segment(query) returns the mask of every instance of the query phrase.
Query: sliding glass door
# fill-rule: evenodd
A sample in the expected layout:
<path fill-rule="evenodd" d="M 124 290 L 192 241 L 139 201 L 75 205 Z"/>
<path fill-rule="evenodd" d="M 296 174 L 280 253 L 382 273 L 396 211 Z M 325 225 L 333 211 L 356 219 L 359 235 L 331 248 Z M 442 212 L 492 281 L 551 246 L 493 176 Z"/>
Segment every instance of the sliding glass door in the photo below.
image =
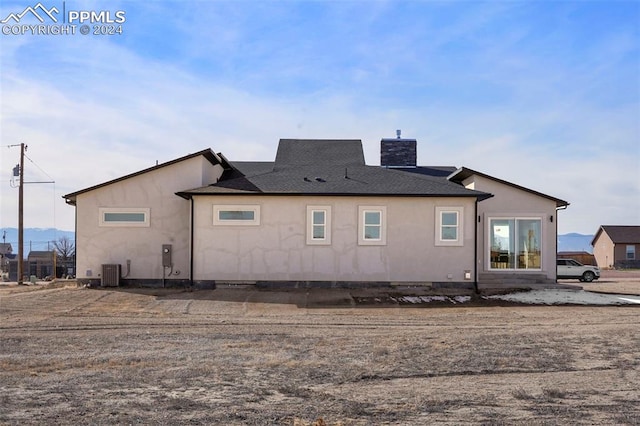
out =
<path fill-rule="evenodd" d="M 526 269 L 541 270 L 541 219 L 533 218 L 490 218 L 489 223 L 489 237 L 490 269 Z"/>

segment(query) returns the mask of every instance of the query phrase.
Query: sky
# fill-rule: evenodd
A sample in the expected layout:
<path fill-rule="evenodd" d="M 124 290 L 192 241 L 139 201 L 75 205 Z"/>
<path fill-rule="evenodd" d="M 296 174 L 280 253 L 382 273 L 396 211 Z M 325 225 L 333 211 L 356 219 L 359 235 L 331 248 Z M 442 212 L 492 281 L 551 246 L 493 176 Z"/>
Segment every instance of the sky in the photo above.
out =
<path fill-rule="evenodd" d="M 367 164 L 378 165 L 380 138 L 395 137 L 396 128 L 418 141 L 418 164 L 467 167 L 569 202 L 570 206 L 559 213 L 558 233 L 594 234 L 600 225 L 640 225 L 640 1 L 211 1 L 40 1 L 57 19 L 56 23 L 41 12 L 47 32 L 54 26 L 75 25 L 75 34 L 32 34 L 26 26 L 40 24 L 32 13 L 0 25 L 0 227 L 18 227 L 18 192 L 12 172 L 20 157 L 19 143 L 26 143 L 24 227 L 74 229 L 75 209 L 65 204 L 64 195 L 211 147 L 231 160 L 274 161 L 279 138 L 335 138 L 362 139 Z M 38 5 L 38 0 L 1 1 L 0 21 Z M 89 35 L 80 34 L 81 24 L 69 12 L 93 12 L 102 22 L 88 22 Z M 121 33 L 93 34 L 105 30 Z"/>

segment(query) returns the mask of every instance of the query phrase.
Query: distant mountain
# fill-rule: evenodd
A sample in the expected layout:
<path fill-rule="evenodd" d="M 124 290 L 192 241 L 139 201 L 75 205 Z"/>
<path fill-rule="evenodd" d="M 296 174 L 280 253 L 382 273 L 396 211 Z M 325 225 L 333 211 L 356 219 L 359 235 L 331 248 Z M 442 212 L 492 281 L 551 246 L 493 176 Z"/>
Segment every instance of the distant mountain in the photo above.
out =
<path fill-rule="evenodd" d="M 64 236 L 74 241 L 74 232 L 60 230 L 53 228 L 25 228 L 23 233 L 24 249 L 24 256 L 27 257 L 30 251 L 44 251 L 52 249 L 52 242 L 58 240 Z M 11 243 L 14 255 L 18 253 L 18 228 L 0 228 L 0 242 Z"/>
<path fill-rule="evenodd" d="M 588 235 L 576 233 L 567 233 L 569 234 L 558 235 L 558 245 L 557 252 L 576 251 L 584 251 L 592 254 L 593 247 L 591 246 L 591 242 L 594 236 L 595 235 Z"/>

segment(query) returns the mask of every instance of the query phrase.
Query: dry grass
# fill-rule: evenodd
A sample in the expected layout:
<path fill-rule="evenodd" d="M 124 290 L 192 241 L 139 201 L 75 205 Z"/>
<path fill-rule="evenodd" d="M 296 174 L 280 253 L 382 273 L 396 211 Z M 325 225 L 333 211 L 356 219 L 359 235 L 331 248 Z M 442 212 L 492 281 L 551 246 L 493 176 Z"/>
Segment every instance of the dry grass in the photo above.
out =
<path fill-rule="evenodd" d="M 515 307 L 399 309 L 330 309 L 304 310 L 278 305 L 243 305 L 218 301 L 209 293 L 191 293 L 191 299 L 90 290 L 63 289 L 46 293 L 24 292 L 0 301 L 0 424 L 115 424 L 340 425 L 456 423 L 504 424 L 639 424 L 640 343 L 637 338 L 640 309 L 612 308 Z"/>

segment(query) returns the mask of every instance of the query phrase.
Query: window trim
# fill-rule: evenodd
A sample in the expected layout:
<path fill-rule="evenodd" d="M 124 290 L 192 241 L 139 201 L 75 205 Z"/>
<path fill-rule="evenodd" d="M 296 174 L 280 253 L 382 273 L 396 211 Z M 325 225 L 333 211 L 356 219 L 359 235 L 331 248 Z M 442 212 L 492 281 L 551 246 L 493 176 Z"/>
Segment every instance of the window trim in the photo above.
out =
<path fill-rule="evenodd" d="M 260 225 L 260 205 L 237 205 L 217 204 L 213 206 L 213 226 L 256 226 Z M 251 220 L 242 220 L 220 219 L 219 214 L 224 211 L 250 211 L 254 213 L 254 218 Z"/>
<path fill-rule="evenodd" d="M 435 246 L 464 246 L 464 207 L 460 206 L 456 207 L 448 206 L 439 206 L 435 208 Z M 456 213 L 457 217 L 457 221 L 456 228 L 457 232 L 456 239 L 442 239 L 442 233 L 443 227 L 449 227 L 452 225 L 444 225 L 442 219 L 444 213 Z"/>
<path fill-rule="evenodd" d="M 307 207 L 307 221 L 306 244 L 309 245 L 331 245 L 331 231 L 332 215 L 331 206 L 322 205 L 311 205 Z M 314 226 L 318 224 L 313 223 L 314 216 L 314 212 L 317 212 L 321 210 L 324 214 L 324 238 L 314 238 Z"/>
<path fill-rule="evenodd" d="M 99 207 L 99 227 L 150 227 L 150 208 L 128 207 Z M 115 214 L 124 214 L 139 213 L 144 214 L 144 221 L 112 221 L 106 220 L 105 216 L 108 214 Z"/>
<path fill-rule="evenodd" d="M 387 206 L 358 206 L 358 245 L 387 245 L 387 237 L 386 233 L 387 229 L 386 222 L 387 210 Z M 367 238 L 365 236 L 365 229 L 366 225 L 365 220 L 365 215 L 369 212 L 375 212 L 380 213 L 380 238 L 375 239 Z"/>

